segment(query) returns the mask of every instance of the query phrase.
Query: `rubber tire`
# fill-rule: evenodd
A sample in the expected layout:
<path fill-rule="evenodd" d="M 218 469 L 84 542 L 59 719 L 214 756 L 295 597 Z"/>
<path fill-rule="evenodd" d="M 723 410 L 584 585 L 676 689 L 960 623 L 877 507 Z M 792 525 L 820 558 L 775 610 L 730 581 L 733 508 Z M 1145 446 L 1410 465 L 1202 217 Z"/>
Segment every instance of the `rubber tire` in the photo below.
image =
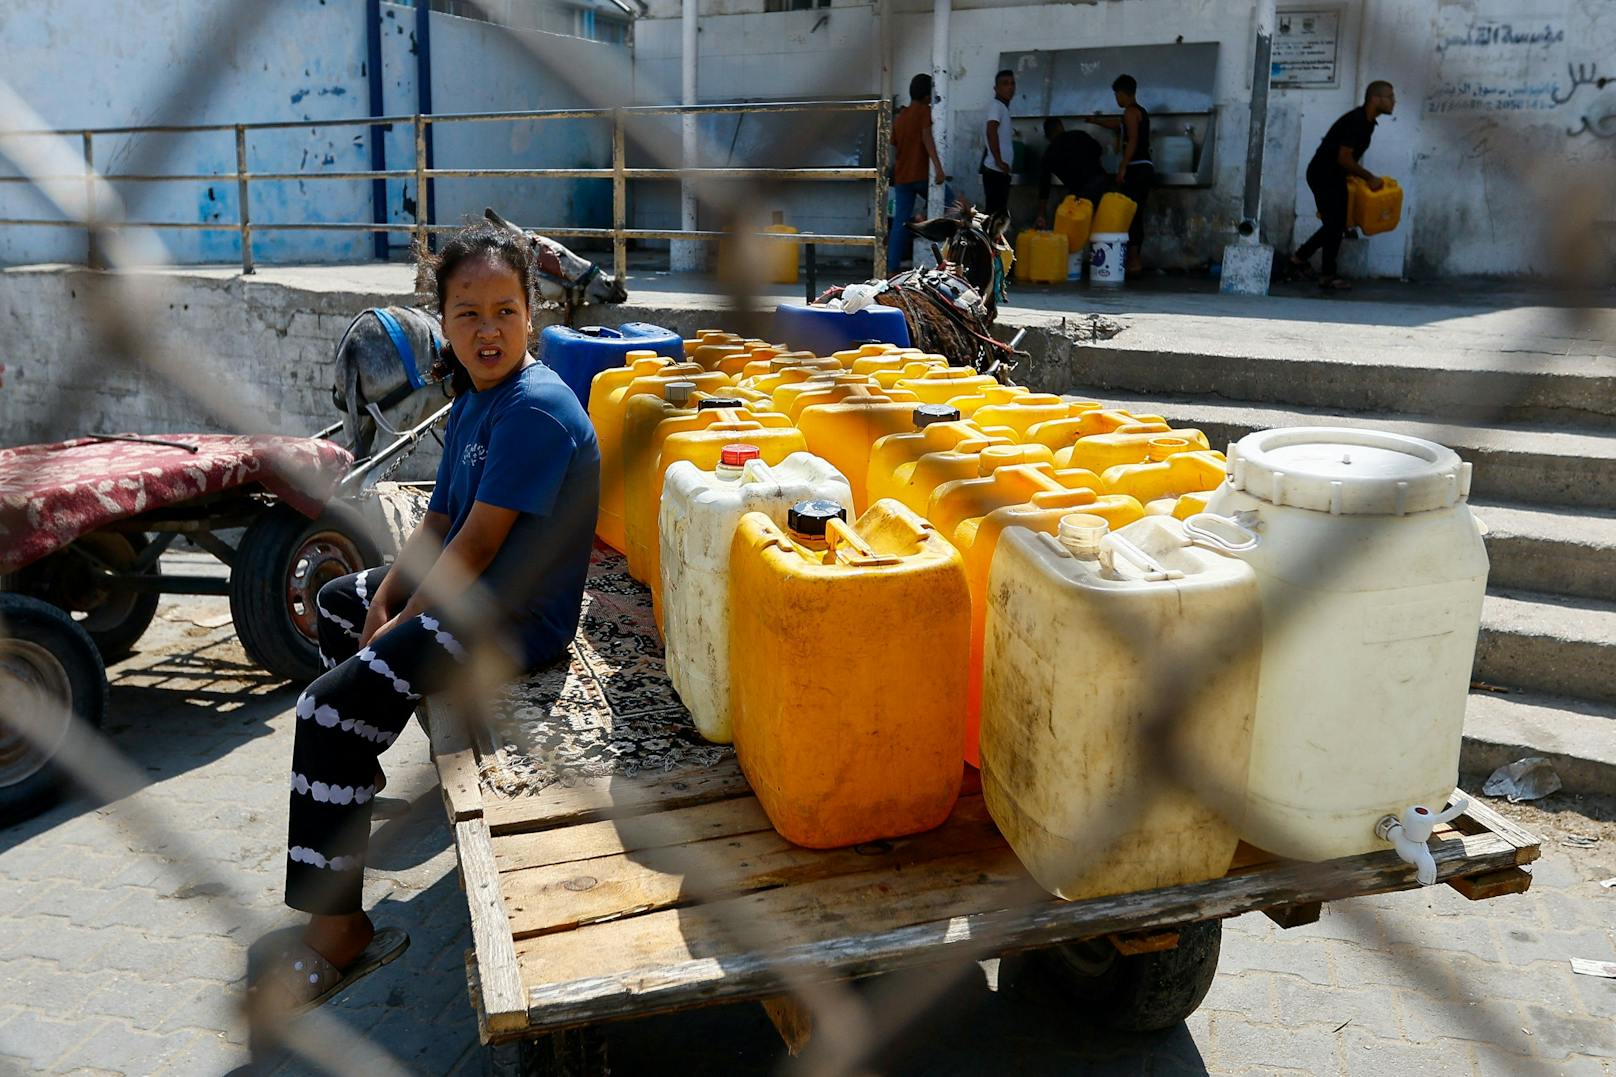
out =
<path fill-rule="evenodd" d="M 149 627 L 155 617 L 162 595 L 156 592 L 135 594 L 129 613 L 113 627 L 99 630 L 85 629 L 98 648 L 104 663 L 110 664 L 127 655 Z M 143 533 L 121 533 L 129 541 L 136 558 L 149 544 L 149 539 Z M 148 575 L 160 576 L 160 569 L 155 564 Z"/>
<path fill-rule="evenodd" d="M 538 1038 L 488 1046 L 483 1051 L 485 1077 L 602 1077 L 609 1072 L 607 1045 L 604 1031 L 594 1026 L 549 1033 Z"/>
<path fill-rule="evenodd" d="M 1154 1032 L 1173 1028 L 1193 1014 L 1208 993 L 1215 976 L 1220 953 L 1222 920 L 1210 920 L 1179 926 L 1179 946 L 1170 950 L 1134 955 L 1118 954 L 1107 940 L 1058 946 L 1048 953 L 1050 968 L 1082 1003 L 1085 1012 L 1114 1029 L 1129 1032 Z M 1111 949 L 1112 959 L 1100 971 L 1079 971 L 1073 960 L 1092 965 L 1093 944 Z"/>
<path fill-rule="evenodd" d="M 69 686 L 71 708 L 76 717 L 91 729 L 100 729 L 105 713 L 108 689 L 104 665 L 94 642 L 66 611 L 35 598 L 0 592 L 0 635 L 30 641 L 49 651 L 61 665 Z M 0 826 L 18 823 L 37 814 L 57 801 L 68 783 L 49 759 L 41 769 L 13 784 L 0 786 Z"/>
<path fill-rule="evenodd" d="M 229 583 L 230 608 L 237 636 L 249 658 L 271 673 L 295 681 L 309 681 L 323 673 L 317 643 L 303 634 L 292 620 L 283 588 L 295 554 L 318 532 L 337 532 L 355 546 L 360 563 L 347 565 L 349 573 L 381 564 L 382 558 L 371 538 L 348 520 L 329 510 L 313 521 L 285 504 L 276 504 L 250 523 L 237 549 Z"/>

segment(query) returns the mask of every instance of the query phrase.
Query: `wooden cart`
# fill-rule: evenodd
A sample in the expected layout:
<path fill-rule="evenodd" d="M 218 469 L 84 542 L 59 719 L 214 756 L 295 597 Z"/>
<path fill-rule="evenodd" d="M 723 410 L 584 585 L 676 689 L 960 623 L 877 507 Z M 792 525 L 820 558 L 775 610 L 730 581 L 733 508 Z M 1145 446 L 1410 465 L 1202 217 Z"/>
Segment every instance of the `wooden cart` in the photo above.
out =
<path fill-rule="evenodd" d="M 495 1072 L 586 1073 L 604 1070 L 603 1023 L 725 1002 L 760 1000 L 794 1052 L 813 1029 L 808 1009 L 794 1001 L 806 986 L 908 968 L 1049 948 L 1056 964 L 1089 987 L 1097 1011 L 1119 1027 L 1141 1030 L 1175 1026 L 1199 1005 L 1215 973 L 1222 918 L 1260 910 L 1284 928 L 1315 922 L 1325 901 L 1416 888 L 1412 869 L 1389 850 L 1315 865 L 1281 861 L 1243 844 L 1227 877 L 1203 883 L 1068 903 L 1051 898 L 1031 881 L 989 819 L 979 791 L 969 786 L 947 824 L 927 834 L 832 852 L 792 846 L 772 830 L 732 756 L 699 768 L 587 780 L 514 797 L 497 791 L 481 776 L 499 767 L 493 745 L 476 745 L 441 701 L 424 710 L 454 836 L 474 935 L 467 962 L 471 996 Z M 1473 799 L 1467 813 L 1438 830 L 1431 844 L 1441 880 L 1475 900 L 1525 891 L 1532 877 L 1521 867 L 1539 857 L 1538 839 Z M 638 599 L 619 591 L 611 600 L 620 609 Z"/>

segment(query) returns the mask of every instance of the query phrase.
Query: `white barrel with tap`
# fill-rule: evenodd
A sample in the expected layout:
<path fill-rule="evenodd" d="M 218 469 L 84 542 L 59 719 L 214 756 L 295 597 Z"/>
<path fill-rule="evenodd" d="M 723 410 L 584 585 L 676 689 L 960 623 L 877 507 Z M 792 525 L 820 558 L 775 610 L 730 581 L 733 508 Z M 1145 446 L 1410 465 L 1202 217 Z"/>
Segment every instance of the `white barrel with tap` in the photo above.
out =
<path fill-rule="evenodd" d="M 1455 791 L 1466 703 L 1488 569 L 1481 528 L 1466 505 L 1472 468 L 1448 448 L 1422 439 L 1355 428 L 1284 428 L 1251 434 L 1229 448 L 1229 479 L 1210 496 L 1206 513 L 1186 521 L 1191 529 L 1218 536 L 1256 571 L 1262 606 L 1262 658 L 1242 835 L 1248 842 L 1282 856 L 1315 861 L 1387 848 L 1375 832 L 1377 822 L 1417 804 L 1440 810 Z"/>

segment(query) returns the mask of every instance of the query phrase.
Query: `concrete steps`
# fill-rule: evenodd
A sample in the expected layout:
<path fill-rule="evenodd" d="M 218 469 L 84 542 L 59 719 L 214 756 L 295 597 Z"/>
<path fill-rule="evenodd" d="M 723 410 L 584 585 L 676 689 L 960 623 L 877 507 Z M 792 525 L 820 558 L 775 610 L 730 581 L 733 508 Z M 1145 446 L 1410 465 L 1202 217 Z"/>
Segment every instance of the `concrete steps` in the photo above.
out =
<path fill-rule="evenodd" d="M 1616 514 L 1474 501 L 1471 506 L 1487 527 L 1486 545 L 1491 562 L 1489 583 L 1496 588 L 1599 599 L 1616 596 Z"/>
<path fill-rule="evenodd" d="M 1616 604 L 1591 599 L 1494 590 L 1487 595 L 1474 669 L 1474 678 L 1487 683 L 1605 703 L 1616 703 Z"/>
<path fill-rule="evenodd" d="M 1473 774 L 1490 774 L 1495 768 L 1535 754 L 1550 759 L 1567 790 L 1608 792 L 1613 788 L 1612 775 L 1616 775 L 1616 707 L 1567 698 L 1524 693 L 1496 694 L 1478 691 L 1471 694 L 1467 709 L 1461 771 Z"/>
<path fill-rule="evenodd" d="M 1103 393 L 1097 398 L 1134 411 L 1159 414 L 1174 424 L 1202 428 L 1215 447 L 1223 447 L 1253 431 L 1287 426 L 1330 425 L 1380 430 L 1426 438 L 1451 447 L 1474 466 L 1472 497 L 1531 505 L 1616 509 L 1616 436 L 1581 430 L 1487 426 L 1410 418 L 1393 420 L 1310 410 L 1189 400 L 1180 396 L 1164 397 Z M 1090 391 L 1087 386 L 1062 390 L 1079 394 Z"/>

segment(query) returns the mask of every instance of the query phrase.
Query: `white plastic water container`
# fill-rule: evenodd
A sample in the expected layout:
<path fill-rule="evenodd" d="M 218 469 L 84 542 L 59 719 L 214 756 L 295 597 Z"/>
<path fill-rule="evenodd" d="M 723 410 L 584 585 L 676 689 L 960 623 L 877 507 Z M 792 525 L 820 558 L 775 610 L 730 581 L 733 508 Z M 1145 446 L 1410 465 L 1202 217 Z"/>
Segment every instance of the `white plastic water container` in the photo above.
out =
<path fill-rule="evenodd" d="M 991 567 L 985 643 L 980 746 L 982 791 L 991 816 L 1034 879 L 1058 896 L 1071 900 L 1220 878 L 1230 866 L 1238 841 L 1260 665 L 1260 602 L 1253 568 L 1229 554 L 1194 543 L 1180 520 L 1148 516 L 1107 535 L 1101 517 L 1079 514 L 1063 518 L 1058 537 L 1012 526 L 1000 538 Z"/>
<path fill-rule="evenodd" d="M 740 467 L 703 471 L 687 460 L 676 463 L 666 472 L 658 526 L 660 543 L 666 668 L 671 681 L 704 739 L 725 744 L 732 740 L 730 712 L 729 591 L 731 542 L 740 519 L 749 512 L 763 512 L 784 528 L 790 506 L 805 500 L 831 500 L 843 506 L 852 518 L 852 493 L 847 479 L 823 458 L 797 451 L 773 467 L 753 458 Z"/>
<path fill-rule="evenodd" d="M 1190 173 L 1194 171 L 1194 140 L 1188 135 L 1159 135 L 1153 139 L 1154 161 L 1158 174 L 1173 174 Z"/>
<path fill-rule="evenodd" d="M 1417 438 L 1355 429 L 1321 427 L 1270 430 L 1249 435 L 1229 448 L 1230 479 L 1211 494 L 1205 513 L 1186 522 L 1223 533 L 1257 575 L 1263 605 L 1262 666 L 1242 837 L 1265 850 L 1291 858 L 1321 860 L 1387 848 L 1375 834 L 1376 822 L 1418 803 L 1438 811 L 1455 791 L 1465 711 L 1488 568 L 1481 532 L 1466 503 L 1472 468 L 1446 447 Z"/>
<path fill-rule="evenodd" d="M 1089 274 L 1092 285 L 1117 286 L 1125 282 L 1128 233 L 1095 233 L 1090 236 L 1090 257 Z"/>

